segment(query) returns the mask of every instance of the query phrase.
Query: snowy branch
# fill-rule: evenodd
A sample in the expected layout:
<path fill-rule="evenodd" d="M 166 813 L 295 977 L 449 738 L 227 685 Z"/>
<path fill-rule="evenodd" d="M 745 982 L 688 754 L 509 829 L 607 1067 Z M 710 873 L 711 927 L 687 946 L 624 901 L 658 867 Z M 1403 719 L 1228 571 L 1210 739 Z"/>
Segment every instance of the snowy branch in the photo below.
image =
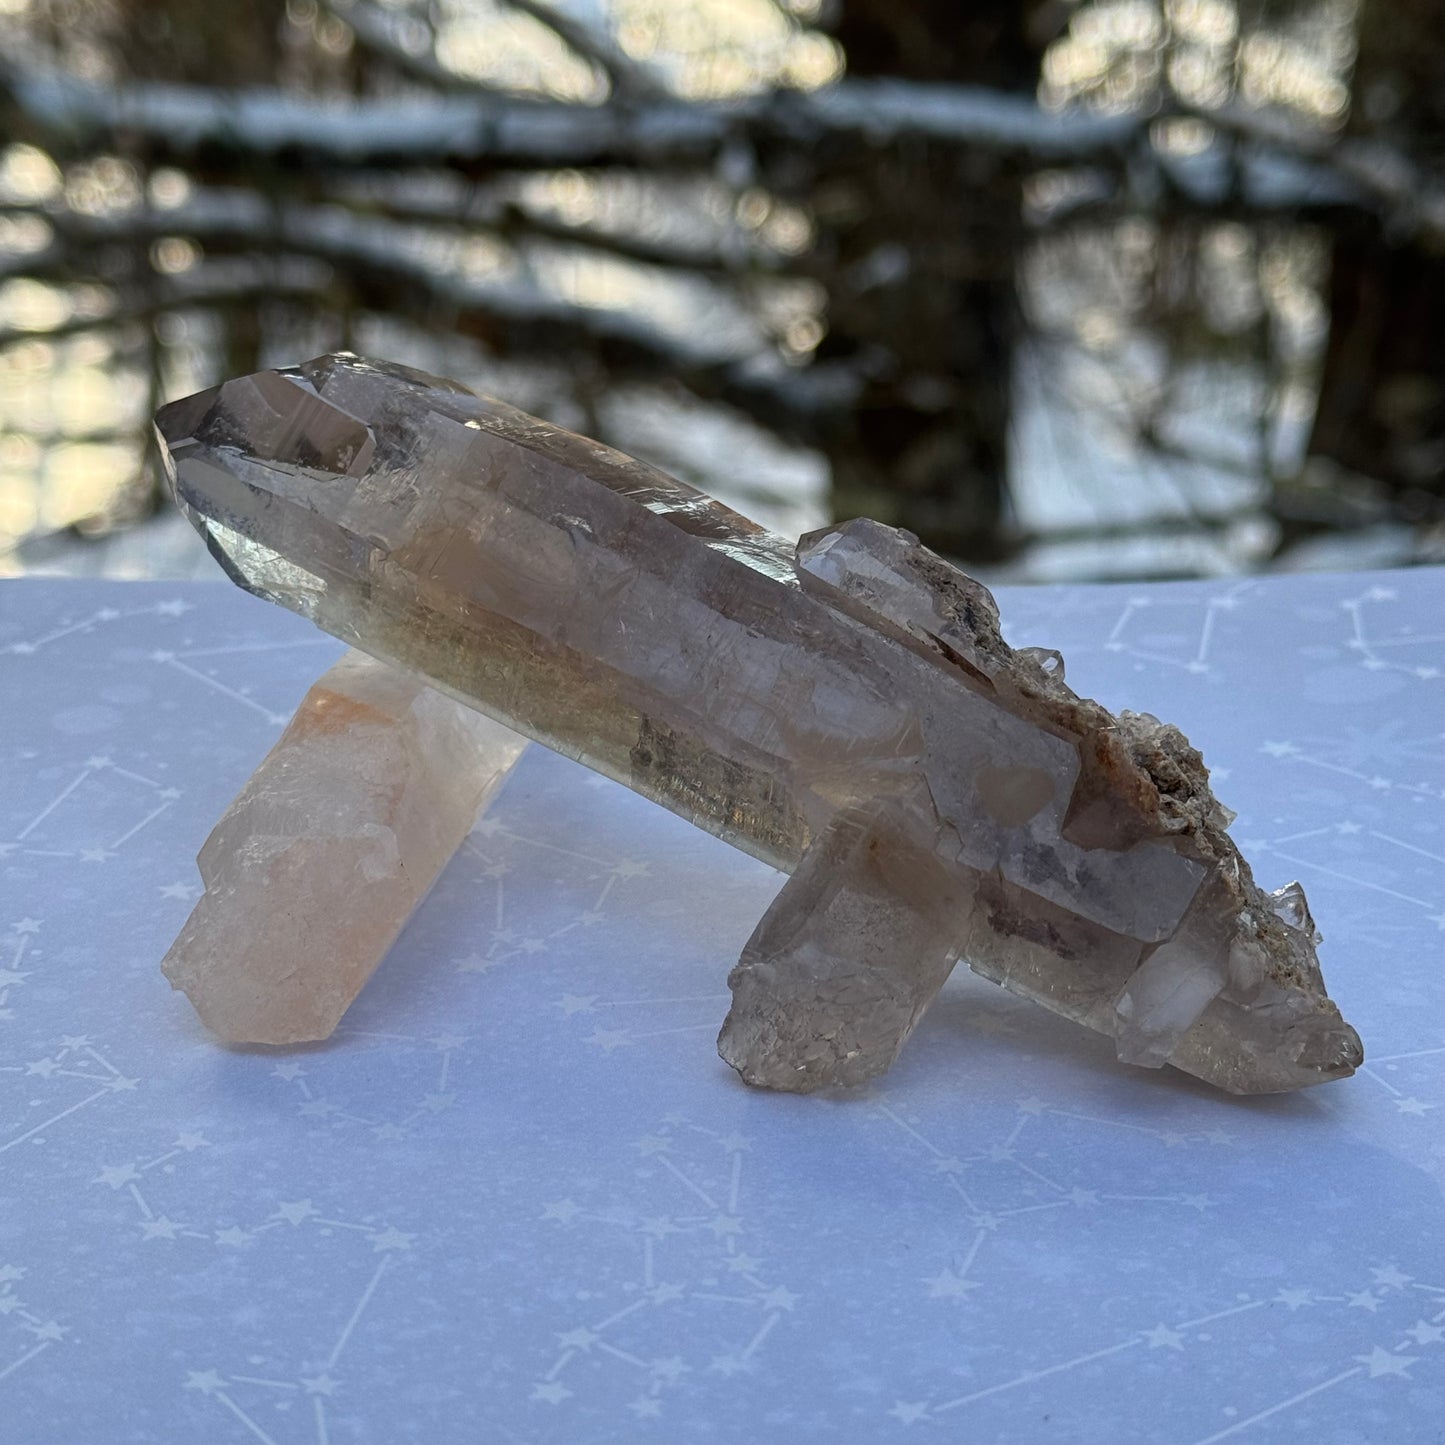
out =
<path fill-rule="evenodd" d="M 627 105 L 584 106 L 482 94 L 450 95 L 422 100 L 313 101 L 271 90 L 228 91 L 160 83 L 106 86 L 67 75 L 21 71 L 0 63 L 0 94 L 28 127 L 70 150 L 94 149 L 124 135 L 132 152 L 154 163 L 180 163 L 202 156 L 213 168 L 268 156 L 349 169 L 403 164 L 448 165 L 461 170 L 636 164 L 677 165 L 707 163 L 737 139 L 790 141 L 834 137 L 876 144 L 911 137 L 1032 156 L 1042 162 L 1087 159 L 1128 149 L 1146 128 L 1141 118 L 1050 114 L 1027 99 L 981 89 L 878 80 L 851 81 L 817 92 L 780 91 L 736 101 L 698 103 L 662 99 Z"/>
<path fill-rule="evenodd" d="M 66 75 L 23 71 L 0 62 L 0 109 L 12 113 L 12 128 L 63 154 L 124 144 L 127 153 L 151 164 L 183 164 L 213 179 L 242 176 L 260 160 L 311 170 L 351 172 L 398 167 L 448 168 L 472 177 L 509 169 L 622 166 L 659 168 L 709 165 L 741 142 L 765 154 L 771 145 L 793 152 L 822 144 L 871 147 L 911 138 L 1015 159 L 1029 166 L 1089 166 L 1108 181 L 1105 190 L 1116 204 L 1176 199 L 1187 209 L 1273 213 L 1350 209 L 1382 215 L 1397 231 L 1445 241 L 1445 191 L 1409 159 L 1378 144 L 1292 128 L 1248 112 L 1200 113 L 1220 138 L 1197 156 L 1174 156 L 1155 149 L 1150 136 L 1158 116 L 1047 112 L 1029 98 L 982 88 L 854 79 L 814 92 L 778 91 L 741 100 L 695 103 L 651 95 L 591 106 L 532 100 L 472 89 L 425 98 L 324 102 L 267 90 L 230 91 L 154 83 L 110 87 Z"/>

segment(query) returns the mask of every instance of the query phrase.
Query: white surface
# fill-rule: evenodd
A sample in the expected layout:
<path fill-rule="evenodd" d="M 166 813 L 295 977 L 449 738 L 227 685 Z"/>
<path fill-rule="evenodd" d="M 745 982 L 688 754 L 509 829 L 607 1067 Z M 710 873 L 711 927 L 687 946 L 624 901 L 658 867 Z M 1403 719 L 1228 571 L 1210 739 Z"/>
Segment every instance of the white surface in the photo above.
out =
<path fill-rule="evenodd" d="M 728 969 L 779 883 L 776 875 L 613 785 L 535 748 L 329 1045 L 308 1051 L 227 1051 L 210 1042 L 156 967 L 197 892 L 193 853 L 313 677 L 339 649 L 301 621 L 219 585 L 28 581 L 0 584 L 0 1442 L 36 1442 L 696 1442 L 1289 1442 L 1418 1445 L 1445 1439 L 1445 1085 L 1445 573 L 1151 587 L 1046 589 L 1003 596 L 1012 641 L 1061 647 L 1076 687 L 1180 722 L 1204 750 L 1265 886 L 1302 877 L 1325 937 L 1325 976 L 1370 1054 L 1365 1074 L 1303 1096 L 1238 1102 L 1175 1075 L 1119 1067 L 1107 1043 L 966 976 L 955 980 L 881 1088 L 839 1100 L 750 1093 L 714 1056 Z"/>

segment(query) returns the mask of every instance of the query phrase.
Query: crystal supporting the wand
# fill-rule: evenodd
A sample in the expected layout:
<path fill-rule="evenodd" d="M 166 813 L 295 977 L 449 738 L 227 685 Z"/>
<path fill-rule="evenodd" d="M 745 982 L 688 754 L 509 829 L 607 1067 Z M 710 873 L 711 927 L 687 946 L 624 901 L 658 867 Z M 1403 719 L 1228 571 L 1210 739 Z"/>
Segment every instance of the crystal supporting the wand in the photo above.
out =
<path fill-rule="evenodd" d="M 1115 716 L 1067 688 L 1058 654 L 1007 646 L 990 593 L 905 533 L 860 520 L 788 544 L 656 469 L 456 386 L 405 368 L 339 355 L 232 381 L 164 408 L 158 418 L 176 497 L 234 581 L 508 725 L 618 780 L 741 848 L 795 874 L 757 929 L 733 975 L 734 1001 L 720 1045 L 749 1081 L 795 1090 L 860 1080 L 886 1069 L 959 957 L 984 976 L 1114 1038 L 1126 1061 L 1173 1064 L 1236 1093 L 1286 1090 L 1351 1073 L 1361 1046 L 1324 990 L 1310 932 L 1298 926 L 1291 899 L 1261 892 L 1232 842 L 1199 756 L 1177 730 L 1139 713 Z"/>
<path fill-rule="evenodd" d="M 206 890 L 163 963 L 166 976 L 188 996 L 206 1025 L 229 1042 L 282 1044 L 327 1038 L 523 752 L 526 739 L 354 650 L 346 655 L 311 688 L 292 721 L 208 838 L 197 858 Z"/>

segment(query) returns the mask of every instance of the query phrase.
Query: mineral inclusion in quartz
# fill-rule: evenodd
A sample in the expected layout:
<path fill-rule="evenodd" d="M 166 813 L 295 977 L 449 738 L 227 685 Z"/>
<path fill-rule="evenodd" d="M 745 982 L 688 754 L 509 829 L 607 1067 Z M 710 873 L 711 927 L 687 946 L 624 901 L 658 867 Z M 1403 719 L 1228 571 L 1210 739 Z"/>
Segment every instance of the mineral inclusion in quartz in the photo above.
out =
<path fill-rule="evenodd" d="M 1146 714 L 1112 713 L 1069 690 L 1057 653 L 1007 646 L 990 592 L 906 533 L 860 519 L 788 543 L 658 470 L 451 383 L 395 365 L 336 355 L 235 380 L 164 407 L 157 418 L 176 499 L 234 581 L 463 703 L 619 781 L 792 876 L 756 928 L 730 978 L 733 1000 L 718 1046 L 749 1084 L 796 1091 L 863 1081 L 886 1070 L 960 958 L 980 975 L 1114 1039 L 1123 1062 L 1173 1066 L 1237 1094 L 1289 1090 L 1349 1075 L 1363 1060 L 1359 1040 L 1326 993 L 1315 952 L 1319 939 L 1299 885 L 1263 893 L 1231 839 L 1200 757 L 1178 730 Z"/>

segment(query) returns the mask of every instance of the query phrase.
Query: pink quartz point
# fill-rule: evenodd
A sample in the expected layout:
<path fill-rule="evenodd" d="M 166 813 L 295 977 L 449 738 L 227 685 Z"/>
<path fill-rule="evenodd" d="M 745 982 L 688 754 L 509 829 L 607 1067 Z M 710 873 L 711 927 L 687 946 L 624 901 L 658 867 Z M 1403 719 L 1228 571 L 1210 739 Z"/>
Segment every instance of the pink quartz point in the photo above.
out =
<path fill-rule="evenodd" d="M 172 985 L 186 993 L 206 1027 L 231 1044 L 290 1044 L 327 1039 L 521 756 L 527 740 L 398 670 L 351 650 L 313 685 L 283 733 L 211 833 L 197 857 L 205 891 L 161 965 Z"/>

